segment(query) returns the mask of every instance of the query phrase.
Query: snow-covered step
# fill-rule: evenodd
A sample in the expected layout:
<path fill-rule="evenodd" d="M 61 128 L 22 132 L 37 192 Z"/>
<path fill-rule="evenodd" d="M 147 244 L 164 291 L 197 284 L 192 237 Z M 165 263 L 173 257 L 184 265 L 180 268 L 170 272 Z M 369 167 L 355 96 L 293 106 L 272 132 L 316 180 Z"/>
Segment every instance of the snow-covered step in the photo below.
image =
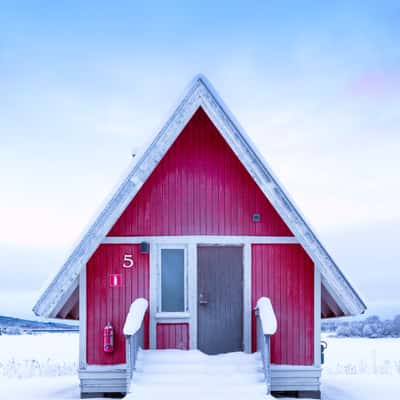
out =
<path fill-rule="evenodd" d="M 128 395 L 125 399 L 134 400 L 156 400 L 160 399 L 165 400 L 232 400 L 265 400 L 265 395 L 258 393 L 251 393 L 253 392 L 245 393 L 230 392 L 218 393 L 200 392 L 196 392 L 192 391 L 186 393 L 176 392 L 168 392 L 162 391 L 155 395 L 150 391 L 144 393 L 132 394 Z"/>
<path fill-rule="evenodd" d="M 143 384 L 147 383 L 152 384 L 159 384 L 172 385 L 182 383 L 182 381 L 188 384 L 200 384 L 206 380 L 210 385 L 219 385 L 217 384 L 235 386 L 244 384 L 263 383 L 263 374 L 231 374 L 233 375 L 217 374 L 197 373 L 191 374 L 187 373 L 183 374 L 182 373 L 172 374 L 174 373 L 162 374 L 141 373 L 134 376 L 133 382 Z"/>
<path fill-rule="evenodd" d="M 227 388 L 222 385 L 212 386 L 201 384 L 194 385 L 192 384 L 183 383 L 180 385 L 169 386 L 159 385 L 154 385 L 152 392 L 156 393 L 161 392 L 165 392 L 188 393 L 188 391 L 194 390 L 195 392 L 208 393 L 213 393 L 217 394 L 226 392 Z M 265 394 L 265 385 L 261 384 L 256 385 L 252 384 L 246 385 L 245 384 L 238 387 L 233 390 L 238 393 L 244 393 L 255 392 Z M 135 393 L 143 392 L 148 390 L 148 385 L 138 384 L 132 388 L 132 392 Z"/>
<path fill-rule="evenodd" d="M 181 400 L 220 399 L 224 398 L 238 400 L 265 400 L 266 389 L 259 354 L 232 353 L 210 356 L 198 351 L 168 350 L 148 350 L 139 352 L 136 368 L 132 381 L 131 392 L 126 398 L 127 400 L 168 399 Z"/>
<path fill-rule="evenodd" d="M 255 360 L 259 361 L 259 357 L 256 353 L 252 354 L 246 354 L 242 352 L 227 353 L 216 355 L 208 355 L 198 350 L 189 350 L 191 351 L 183 350 L 141 350 L 138 354 L 138 360 L 150 361 L 154 359 L 160 362 L 164 360 L 168 361 L 169 363 L 178 362 L 195 362 L 197 363 L 203 360 L 213 364 L 219 363 L 222 364 L 226 364 L 227 360 L 231 363 L 247 363 L 252 364 Z"/>
<path fill-rule="evenodd" d="M 195 373 L 218 374 L 224 374 L 228 375 L 239 371 L 244 374 L 251 373 L 251 374 L 262 373 L 262 369 L 261 366 L 249 365 L 242 366 L 228 365 L 210 366 L 210 367 L 193 363 L 189 364 L 184 363 L 180 364 L 178 363 L 174 364 L 173 370 L 171 370 L 171 364 L 166 363 L 162 363 L 144 364 L 138 363 L 136 367 L 136 372 L 141 373 L 143 372 L 155 374 L 161 373 L 165 374 L 188 373 Z"/>
<path fill-rule="evenodd" d="M 205 399 L 209 399 L 250 400 L 265 400 L 265 385 L 260 384 L 256 385 L 243 385 L 239 387 L 228 387 L 221 384 L 210 387 L 206 383 L 202 385 L 186 385 L 188 384 L 170 386 L 158 385 L 149 386 L 149 385 L 144 386 L 139 384 L 132 387 L 132 392 L 125 398 L 131 400 L 160 399 L 180 399 L 184 400 Z"/>
<path fill-rule="evenodd" d="M 180 390 L 176 388 L 174 390 L 170 390 L 163 388 L 154 387 L 150 389 L 148 388 L 137 388 L 125 398 L 132 400 L 162 399 L 163 400 L 196 400 L 215 399 L 222 400 L 220 399 L 235 400 L 265 400 L 265 387 L 260 387 L 256 389 L 252 387 L 245 387 L 241 390 L 234 390 L 225 388 L 221 389 L 217 388 L 213 390 L 212 389 L 206 390 L 201 387 L 191 386 L 189 387 L 185 386 Z"/>

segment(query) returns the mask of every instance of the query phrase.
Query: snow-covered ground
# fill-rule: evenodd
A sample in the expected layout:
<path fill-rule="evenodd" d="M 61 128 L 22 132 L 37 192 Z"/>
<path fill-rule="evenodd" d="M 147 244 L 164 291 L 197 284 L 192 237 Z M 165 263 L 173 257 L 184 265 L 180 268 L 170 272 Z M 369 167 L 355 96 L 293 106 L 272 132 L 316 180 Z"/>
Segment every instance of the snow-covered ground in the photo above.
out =
<path fill-rule="evenodd" d="M 324 337 L 328 344 L 328 348 L 326 352 L 326 362 L 324 366 L 322 377 L 322 392 L 324 400 L 395 400 L 400 399 L 400 339 L 336 338 Z"/>
<path fill-rule="evenodd" d="M 67 333 L 63 334 L 53 333 L 45 333 L 47 334 L 24 335 L 4 335 L 0 336 L 0 385 L 2 385 L 4 380 L 8 378 L 13 379 L 24 379 L 34 377 L 47 377 L 71 375 L 76 375 L 78 364 L 79 334 L 75 333 Z"/>
<path fill-rule="evenodd" d="M 62 400 L 79 398 L 79 384 L 76 374 L 78 355 L 78 334 L 44 334 L 42 335 L 0 336 L 0 391 L 2 398 L 12 400 L 51 400 L 58 399 Z M 322 391 L 324 400 L 395 400 L 400 398 L 400 339 L 362 339 L 358 338 L 340 339 L 327 337 L 328 347 L 322 380 Z"/>
<path fill-rule="evenodd" d="M 341 375 L 352 376 L 356 375 L 391 376 L 396 377 L 400 382 L 400 338 L 385 338 L 379 339 L 357 338 L 330 338 L 326 336 L 322 339 L 327 341 L 328 345 L 326 352 L 326 363 L 324 367 L 324 377 L 335 375 Z"/>

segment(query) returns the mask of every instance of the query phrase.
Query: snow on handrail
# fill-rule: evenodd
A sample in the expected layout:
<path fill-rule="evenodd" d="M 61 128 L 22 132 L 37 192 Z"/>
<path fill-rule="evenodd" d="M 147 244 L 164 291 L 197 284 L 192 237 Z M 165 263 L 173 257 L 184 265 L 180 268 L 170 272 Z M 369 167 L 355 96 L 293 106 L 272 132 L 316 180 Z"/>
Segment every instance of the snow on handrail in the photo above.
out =
<path fill-rule="evenodd" d="M 148 301 L 143 298 L 137 298 L 131 305 L 124 325 L 123 332 L 125 336 L 134 335 L 138 332 L 141 326 L 146 312 L 148 307 Z"/>
<path fill-rule="evenodd" d="M 267 297 L 262 297 L 258 299 L 256 307 L 260 319 L 263 332 L 264 335 L 272 335 L 276 333 L 277 327 L 277 322 L 275 314 L 270 299 Z"/>

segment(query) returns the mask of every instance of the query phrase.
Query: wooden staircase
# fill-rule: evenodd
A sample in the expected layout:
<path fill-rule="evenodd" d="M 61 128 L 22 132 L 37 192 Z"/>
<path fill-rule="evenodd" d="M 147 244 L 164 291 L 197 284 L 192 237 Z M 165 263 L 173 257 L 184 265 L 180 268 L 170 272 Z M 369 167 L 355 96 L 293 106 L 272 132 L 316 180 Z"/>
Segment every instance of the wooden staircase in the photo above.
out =
<path fill-rule="evenodd" d="M 132 377 L 131 393 L 127 395 L 126 399 L 133 400 L 148 400 L 152 399 L 175 400 L 220 399 L 249 400 L 265 400 L 266 390 L 265 379 L 259 354 L 231 353 L 214 356 L 207 355 L 197 350 L 186 351 L 178 350 L 139 350 L 137 358 L 136 367 Z"/>
<path fill-rule="evenodd" d="M 124 334 L 126 338 L 126 346 L 127 368 L 126 372 L 128 400 L 150 400 L 154 399 L 173 400 L 227 399 L 232 400 L 264 400 L 271 397 L 270 344 L 270 338 L 276 331 L 276 318 L 269 298 L 260 298 L 256 306 L 258 352 L 253 354 L 246 354 L 242 352 L 228 353 L 216 355 L 207 355 L 198 350 L 142 350 L 144 341 L 143 326 L 144 315 L 148 307 L 148 302 L 144 299 L 137 299 L 131 306 L 124 327 Z"/>

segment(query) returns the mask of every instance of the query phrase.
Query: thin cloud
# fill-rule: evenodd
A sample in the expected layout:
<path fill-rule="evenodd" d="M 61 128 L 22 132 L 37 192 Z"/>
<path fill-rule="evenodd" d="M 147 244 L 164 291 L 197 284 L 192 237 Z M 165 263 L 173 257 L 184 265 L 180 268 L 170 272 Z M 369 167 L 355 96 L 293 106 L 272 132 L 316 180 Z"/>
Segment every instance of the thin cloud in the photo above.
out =
<path fill-rule="evenodd" d="M 367 71 L 350 83 L 349 87 L 349 91 L 352 95 L 373 100 L 388 100 L 396 98 L 400 99 L 400 68 L 396 71 L 375 70 Z"/>

